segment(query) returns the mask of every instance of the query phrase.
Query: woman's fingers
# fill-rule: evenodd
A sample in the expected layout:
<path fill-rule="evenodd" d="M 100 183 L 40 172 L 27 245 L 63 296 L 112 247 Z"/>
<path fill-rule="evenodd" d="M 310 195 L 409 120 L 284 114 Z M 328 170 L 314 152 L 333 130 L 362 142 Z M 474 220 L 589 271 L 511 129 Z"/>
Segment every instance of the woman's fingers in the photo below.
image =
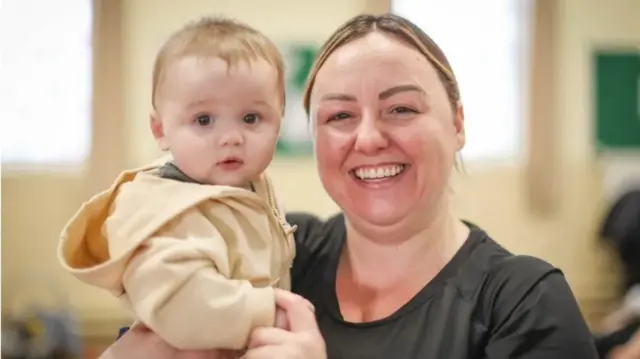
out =
<path fill-rule="evenodd" d="M 281 290 L 275 290 L 275 299 L 278 310 L 284 311 L 289 325 L 290 331 L 279 328 L 258 328 L 254 330 L 251 336 L 247 351 L 242 358 L 247 359 L 325 359 L 326 355 L 324 342 L 317 325 L 313 307 L 309 301 L 295 294 Z"/>
<path fill-rule="evenodd" d="M 314 312 L 314 307 L 310 302 L 302 297 L 287 291 L 279 290 L 275 290 L 275 297 L 276 305 L 287 313 L 288 323 L 292 332 L 310 331 L 319 333 Z"/>
<path fill-rule="evenodd" d="M 287 305 L 289 303 L 293 303 L 299 301 L 304 302 L 311 311 L 315 313 L 315 308 L 312 303 L 305 298 L 301 296 L 291 292 L 280 289 L 274 289 L 274 293 L 275 297 L 276 305 L 283 306 Z"/>
<path fill-rule="evenodd" d="M 269 345 L 248 350 L 242 357 L 242 359 L 283 359 L 296 358 L 287 353 L 288 351 L 285 347 L 276 345 Z"/>
<path fill-rule="evenodd" d="M 277 328 L 259 328 L 253 331 L 250 341 L 249 348 L 244 357 L 248 359 L 326 359 L 325 344 L 317 325 L 313 306 L 305 299 L 295 294 L 277 289 L 275 295 L 277 309 L 284 311 L 288 320 L 290 331 Z"/>
<path fill-rule="evenodd" d="M 258 328 L 253 330 L 250 337 L 248 347 L 249 349 L 254 348 L 265 346 L 276 345 L 284 343 L 293 340 L 292 333 L 282 329 L 265 327 L 263 328 Z"/>

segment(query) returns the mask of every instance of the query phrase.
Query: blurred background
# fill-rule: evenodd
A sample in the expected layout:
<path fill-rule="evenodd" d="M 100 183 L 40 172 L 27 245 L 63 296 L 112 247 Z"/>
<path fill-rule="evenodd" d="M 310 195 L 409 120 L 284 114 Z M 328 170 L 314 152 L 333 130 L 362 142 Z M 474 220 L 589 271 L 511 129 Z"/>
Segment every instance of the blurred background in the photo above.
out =
<path fill-rule="evenodd" d="M 564 270 L 590 326 L 596 331 L 602 318 L 618 305 L 623 294 L 624 269 L 614 246 L 603 245 L 601 227 L 612 204 L 640 178 L 640 0 L 334 0 L 316 1 L 270 0 L 1 0 L 0 5 L 0 106 L 2 157 L 2 311 L 4 318 L 18 317 L 28 308 L 45 307 L 73 318 L 85 344 L 111 342 L 118 327 L 131 321 L 112 296 L 84 285 L 66 275 L 59 266 L 55 252 L 60 230 L 85 199 L 109 185 L 120 170 L 144 164 L 160 156 L 147 126 L 150 103 L 151 68 L 157 49 L 173 30 L 204 15 L 224 15 L 245 21 L 276 41 L 289 61 L 287 116 L 271 173 L 288 209 L 308 211 L 325 217 L 339 210 L 326 195 L 317 177 L 306 121 L 300 101 L 302 85 L 319 45 L 343 22 L 356 14 L 394 12 L 405 16 L 424 29 L 443 48 L 460 80 L 469 142 L 462 154 L 465 169 L 457 174 L 453 188 L 461 216 L 484 227 L 497 240 L 512 251 L 541 257 Z"/>

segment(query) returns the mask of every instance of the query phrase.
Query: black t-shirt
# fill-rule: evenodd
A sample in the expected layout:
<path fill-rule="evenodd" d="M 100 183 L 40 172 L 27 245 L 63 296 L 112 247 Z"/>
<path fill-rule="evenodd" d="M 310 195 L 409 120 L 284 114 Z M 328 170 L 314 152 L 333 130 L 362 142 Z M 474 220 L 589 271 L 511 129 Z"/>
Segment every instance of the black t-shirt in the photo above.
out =
<path fill-rule="evenodd" d="M 342 320 L 335 290 L 335 279 L 338 259 L 345 241 L 346 233 L 343 215 L 336 215 L 325 222 L 306 214 L 290 214 L 287 218 L 290 223 L 298 225 L 296 236 L 297 252 L 292 271 L 293 291 L 307 298 L 315 305 L 318 324 L 326 342 L 329 359 L 407 359 L 411 358 L 430 359 L 590 359 L 598 357 L 592 338 L 570 289 L 561 271 L 541 260 L 526 256 L 515 256 L 496 243 L 482 230 L 472 225 L 469 238 L 449 263 L 412 299 L 391 316 L 377 321 L 365 323 L 350 323 Z"/>

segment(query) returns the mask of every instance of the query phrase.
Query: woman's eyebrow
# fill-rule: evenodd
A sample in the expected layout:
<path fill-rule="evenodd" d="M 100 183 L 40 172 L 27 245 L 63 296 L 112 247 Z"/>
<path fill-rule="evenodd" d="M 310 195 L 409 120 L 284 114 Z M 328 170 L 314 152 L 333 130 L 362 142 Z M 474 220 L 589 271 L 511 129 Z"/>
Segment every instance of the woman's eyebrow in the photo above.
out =
<path fill-rule="evenodd" d="M 378 96 L 380 100 L 384 100 L 389 98 L 399 93 L 406 92 L 418 92 L 424 95 L 425 91 L 418 86 L 410 84 L 400 85 L 391 87 L 381 92 Z"/>
<path fill-rule="evenodd" d="M 424 90 L 418 86 L 410 84 L 400 85 L 391 87 L 381 92 L 378 96 L 380 100 L 384 100 L 389 98 L 394 95 L 404 92 L 418 92 L 421 94 L 425 94 Z M 333 93 L 322 96 L 321 101 L 356 101 L 356 97 L 352 95 L 339 93 Z"/>
<path fill-rule="evenodd" d="M 356 101 L 356 100 L 355 96 L 350 95 L 346 94 L 335 93 L 333 94 L 327 94 L 323 96 L 322 95 L 321 101 Z"/>

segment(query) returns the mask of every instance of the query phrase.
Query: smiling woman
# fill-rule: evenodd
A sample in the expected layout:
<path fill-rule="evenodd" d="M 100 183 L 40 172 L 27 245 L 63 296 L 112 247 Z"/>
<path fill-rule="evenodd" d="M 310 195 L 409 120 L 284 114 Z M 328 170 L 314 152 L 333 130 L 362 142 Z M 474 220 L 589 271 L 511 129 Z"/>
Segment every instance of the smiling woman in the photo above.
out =
<path fill-rule="evenodd" d="M 405 40 L 401 43 L 385 34 L 374 32 L 368 36 L 356 39 L 348 46 L 327 49 L 331 56 L 319 59 L 315 68 L 313 87 L 307 98 L 310 115 L 314 122 L 320 176 L 328 193 L 342 208 L 347 215 L 365 216 L 370 224 L 381 225 L 396 223 L 406 224 L 406 228 L 417 228 L 416 223 L 435 220 L 436 210 L 446 198 L 439 195 L 449 181 L 456 153 L 463 147 L 465 141 L 462 108 L 458 101 L 458 92 L 455 86 L 443 87 L 442 82 L 455 85 L 455 80 L 444 59 L 433 61 L 437 65 L 423 69 L 434 56 L 432 51 L 413 36 L 403 35 Z M 425 217 L 423 212 L 417 213 L 412 210 L 420 202 L 433 215 Z M 366 232 L 377 231 L 372 227 L 358 229 Z M 356 175 L 365 172 L 367 178 Z M 394 174 L 385 178 L 385 173 Z M 360 208 L 369 208 L 362 213 Z M 366 74 L 380 74 L 374 77 Z M 377 190 L 372 197 L 372 189 Z"/>
<path fill-rule="evenodd" d="M 313 302 L 329 358 L 367 358 L 410 357 L 464 359 L 473 358 L 596 358 L 591 337 L 565 279 L 559 270 L 536 258 L 514 256 L 494 242 L 486 233 L 477 227 L 460 221 L 451 205 L 451 193 L 448 188 L 456 157 L 466 143 L 464 113 L 456 78 L 445 55 L 430 37 L 406 19 L 393 15 L 371 16 L 364 15 L 353 18 L 336 31 L 323 47 L 310 73 L 304 103 L 312 121 L 319 174 L 325 189 L 345 213 L 315 226 L 322 229 L 308 239 L 299 238 L 298 272 L 294 263 L 294 290 Z M 294 222 L 303 228 L 303 222 Z"/>

